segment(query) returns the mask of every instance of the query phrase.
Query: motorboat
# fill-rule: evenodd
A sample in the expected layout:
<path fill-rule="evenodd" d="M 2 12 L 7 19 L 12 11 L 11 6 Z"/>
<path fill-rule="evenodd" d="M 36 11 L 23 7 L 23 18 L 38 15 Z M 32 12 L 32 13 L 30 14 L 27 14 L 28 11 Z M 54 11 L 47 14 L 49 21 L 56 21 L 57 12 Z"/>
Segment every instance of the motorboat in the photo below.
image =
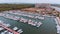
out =
<path fill-rule="evenodd" d="M 35 26 L 36 26 L 37 22 L 34 21 L 29 19 L 28 24 Z"/>
<path fill-rule="evenodd" d="M 0 27 L 0 31 L 1 31 L 5 28 Z"/>
<path fill-rule="evenodd" d="M 8 27 L 12 26 L 10 24 L 6 24 L 7 28 Z"/>
<path fill-rule="evenodd" d="M 20 22 L 24 22 L 24 23 L 28 22 L 28 20 L 24 18 L 22 18 L 21 17 Z"/>
<path fill-rule="evenodd" d="M 44 19 L 44 17 L 36 16 L 33 18 Z"/>
<path fill-rule="evenodd" d="M 23 32 L 22 29 L 20 29 L 16 32 L 22 33 Z"/>
<path fill-rule="evenodd" d="M 31 25 L 36 26 L 35 21 L 34 23 L 33 21 Z"/>
<path fill-rule="evenodd" d="M 30 18 L 28 21 L 28 24 L 32 24 L 32 20 Z"/>
<path fill-rule="evenodd" d="M 9 34 L 13 34 L 14 33 L 8 32 Z"/>
<path fill-rule="evenodd" d="M 38 19 L 44 19 L 44 17 L 38 17 Z"/>
<path fill-rule="evenodd" d="M 30 15 L 27 17 L 33 18 L 35 17 Z"/>
<path fill-rule="evenodd" d="M 6 31 L 4 31 L 5 34 L 9 34 L 8 33 L 7 29 Z"/>
<path fill-rule="evenodd" d="M 28 22 L 27 18 L 26 20 L 25 18 L 24 23 Z"/>
<path fill-rule="evenodd" d="M 16 27 L 14 27 L 13 30 L 18 30 L 18 28 Z"/>
<path fill-rule="evenodd" d="M 59 34 L 60 32 L 60 26 L 58 25 L 56 26 L 57 30 L 57 33 Z"/>
<path fill-rule="evenodd" d="M 13 34 L 13 33 L 6 30 L 7 31 L 5 31 L 0 34 L 4 34 L 2 33 L 7 34 Z"/>
<path fill-rule="evenodd" d="M 24 18 L 20 18 L 20 22 L 24 22 Z"/>
<path fill-rule="evenodd" d="M 42 23 L 40 22 L 38 22 L 36 27 L 38 27 L 42 25 Z"/>
<path fill-rule="evenodd" d="M 33 22 L 33 26 L 36 26 L 37 22 Z"/>

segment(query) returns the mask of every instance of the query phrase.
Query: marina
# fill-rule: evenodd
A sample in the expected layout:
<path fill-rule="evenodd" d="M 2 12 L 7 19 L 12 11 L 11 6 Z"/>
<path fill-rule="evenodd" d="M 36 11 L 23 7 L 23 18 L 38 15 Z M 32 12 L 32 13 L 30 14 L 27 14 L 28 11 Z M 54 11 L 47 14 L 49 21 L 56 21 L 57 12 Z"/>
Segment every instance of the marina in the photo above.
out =
<path fill-rule="evenodd" d="M 31 23 L 31 25 L 39 27 L 41 25 L 40 21 L 39 24 L 37 21 L 37 23 L 32 21 L 32 20 L 29 22 L 30 19 L 29 20 L 21 17 L 13 16 L 15 15 L 4 14 L 4 16 L 3 17 L 15 20 L 19 21 L 18 20 L 21 22 L 25 22 L 24 23 L 28 22 L 28 24 Z M 37 18 L 42 19 L 44 19 L 44 17 L 37 17 Z M 30 18 L 32 17 L 28 17 Z M 38 25 L 37 26 L 37 24 L 38 24 Z M 36 19 L 36 18 L 35 18 L 35 19 Z"/>
<path fill-rule="evenodd" d="M 19 34 L 23 32 L 22 30 L 18 30 L 16 33 L 15 29 L 16 30 L 19 28 L 15 27 L 12 29 L 8 28 L 7 25 L 5 25 L 1 20 L 0 22 L 0 31 L 4 30 L 5 29 L 7 30 L 3 32 L 0 33 L 3 34 Z M 9 25 L 8 24 L 8 26 L 9 26 Z"/>
<path fill-rule="evenodd" d="M 32 18 L 33 18 L 37 19 L 35 18 L 40 19 L 44 19 L 44 17 L 38 17 L 41 16 L 37 14 L 35 15 L 34 13 L 34 16 L 32 12 L 32 14 L 26 13 L 23 12 L 23 13 L 16 11 L 18 12 L 13 11 L 15 12 L 9 12 L 11 11 L 5 13 L 8 13 L 18 15 L 22 16 L 26 16 Z"/>
<path fill-rule="evenodd" d="M 0 20 L 4 21 L 5 23 L 8 23 L 11 25 L 10 27 L 12 30 L 17 30 L 17 32 L 19 32 L 23 34 L 39 34 L 39 33 L 44 34 L 45 32 L 46 34 L 56 34 L 57 33 L 56 24 L 55 20 L 54 20 L 56 18 L 44 16 L 44 19 L 30 18 L 30 17 L 26 17 L 26 16 L 20 16 L 20 15 L 18 16 L 13 14 L 9 14 L 9 16 L 16 16 L 19 17 L 19 21 L 17 21 L 13 19 L 7 18 L 3 16 L 0 16 Z M 21 27 L 23 31 L 21 31 Z M 7 16 L 7 13 L 6 13 Z M 42 17 L 42 16 L 39 16 Z M 53 26 L 51 27 L 51 26 Z M 19 27 L 17 28 L 17 27 Z M 37 28 L 37 27 L 39 27 Z M 18 24 L 18 25 L 17 25 Z M 18 29 L 19 28 L 19 29 Z M 43 30 L 44 30 L 44 31 Z M 22 32 L 23 32 L 23 33 Z M 33 33 L 32 33 L 33 32 Z"/>
<path fill-rule="evenodd" d="M 0 0 L 0 34 L 60 34 L 60 0 Z"/>

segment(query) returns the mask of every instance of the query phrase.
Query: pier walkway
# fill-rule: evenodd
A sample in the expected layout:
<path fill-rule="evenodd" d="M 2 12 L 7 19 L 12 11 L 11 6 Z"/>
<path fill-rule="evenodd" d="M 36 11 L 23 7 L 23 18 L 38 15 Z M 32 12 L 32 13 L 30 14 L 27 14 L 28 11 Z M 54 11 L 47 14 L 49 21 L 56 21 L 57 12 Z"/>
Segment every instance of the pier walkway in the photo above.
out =
<path fill-rule="evenodd" d="M 21 34 L 11 29 L 0 23 L 0 26 L 9 31 L 13 33 L 14 34 Z"/>

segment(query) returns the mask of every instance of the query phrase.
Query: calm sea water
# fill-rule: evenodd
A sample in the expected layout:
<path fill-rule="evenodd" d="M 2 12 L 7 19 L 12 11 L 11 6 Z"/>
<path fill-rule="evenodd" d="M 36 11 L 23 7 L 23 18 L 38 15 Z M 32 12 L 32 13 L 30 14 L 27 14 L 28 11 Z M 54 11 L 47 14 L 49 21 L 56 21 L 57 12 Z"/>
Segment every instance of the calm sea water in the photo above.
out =
<path fill-rule="evenodd" d="M 43 24 L 38 28 L 31 25 L 26 24 L 28 23 L 19 22 L 11 19 L 3 18 L 5 17 L 0 17 L 0 20 L 5 21 L 3 22 L 11 24 L 11 28 L 10 26 L 11 30 L 13 27 L 18 27 L 18 28 L 23 30 L 23 33 L 21 34 L 56 34 L 57 30 L 56 29 L 56 24 L 54 18 L 50 17 L 45 17 L 45 19 L 43 20 L 36 19 L 30 18 L 24 16 L 20 16 L 18 17 L 23 17 L 27 19 L 31 19 L 37 21 L 41 21 Z M 11 15 L 13 15 L 12 13 Z M 16 14 L 15 16 L 17 16 Z"/>

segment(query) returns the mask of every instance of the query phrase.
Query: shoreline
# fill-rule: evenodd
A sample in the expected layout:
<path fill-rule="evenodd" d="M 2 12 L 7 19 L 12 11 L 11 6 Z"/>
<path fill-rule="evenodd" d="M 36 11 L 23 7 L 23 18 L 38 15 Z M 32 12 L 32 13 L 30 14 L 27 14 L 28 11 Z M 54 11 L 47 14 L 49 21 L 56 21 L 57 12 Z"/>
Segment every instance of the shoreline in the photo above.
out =
<path fill-rule="evenodd" d="M 55 19 L 57 31 L 58 34 L 60 33 L 60 21 L 59 17 L 56 17 Z"/>
<path fill-rule="evenodd" d="M 56 17 L 57 20 L 59 25 L 60 25 L 60 21 L 59 17 Z"/>

